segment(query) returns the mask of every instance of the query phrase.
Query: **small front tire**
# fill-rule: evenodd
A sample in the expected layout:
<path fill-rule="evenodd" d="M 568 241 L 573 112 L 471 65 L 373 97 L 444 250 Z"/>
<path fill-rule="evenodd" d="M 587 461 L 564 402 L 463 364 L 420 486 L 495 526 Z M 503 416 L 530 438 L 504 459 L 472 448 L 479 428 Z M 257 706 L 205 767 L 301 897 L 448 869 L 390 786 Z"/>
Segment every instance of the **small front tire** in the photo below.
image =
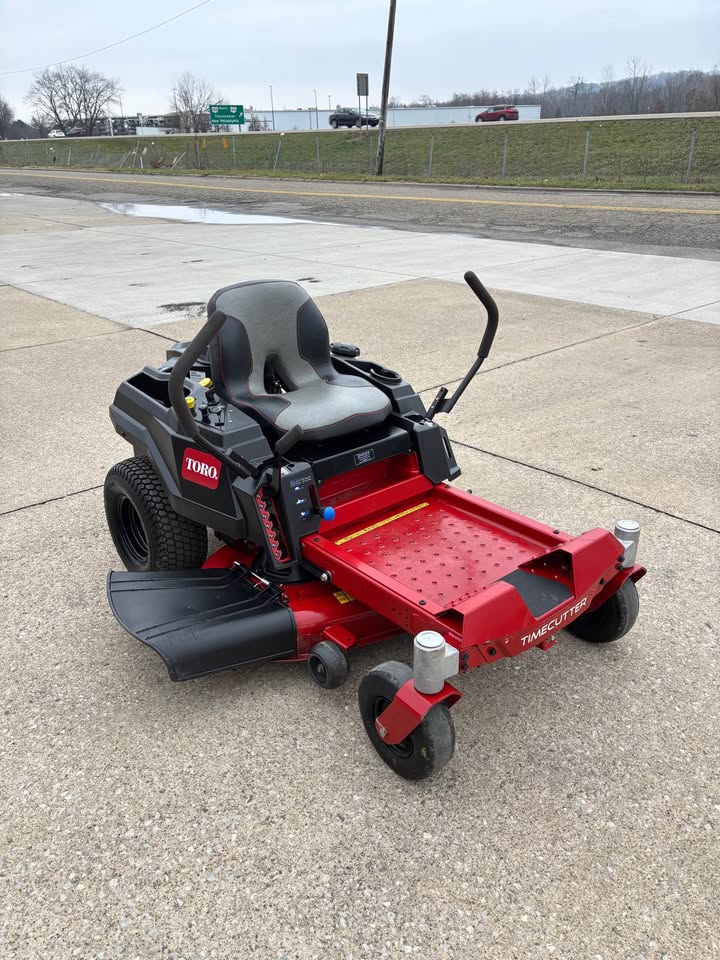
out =
<path fill-rule="evenodd" d="M 570 633 L 586 641 L 594 643 L 606 643 L 615 641 L 623 637 L 633 627 L 639 612 L 639 598 L 635 583 L 628 578 L 617 591 L 595 610 L 580 616 L 566 628 Z"/>
<path fill-rule="evenodd" d="M 416 781 L 428 778 L 442 770 L 453 756 L 455 743 L 454 725 L 448 706 L 444 703 L 434 705 L 420 723 L 401 743 L 393 745 L 387 744 L 380 738 L 374 722 L 391 702 L 397 692 L 413 675 L 412 669 L 406 664 L 391 660 L 370 670 L 361 680 L 358 696 L 361 715 L 366 732 L 373 746 L 383 761 L 396 773 L 404 779 Z"/>
<path fill-rule="evenodd" d="M 310 674 L 314 682 L 325 689 L 335 689 L 344 684 L 349 674 L 349 665 L 347 657 L 342 649 L 335 643 L 331 641 L 319 641 L 311 650 L 308 659 L 308 666 Z"/>

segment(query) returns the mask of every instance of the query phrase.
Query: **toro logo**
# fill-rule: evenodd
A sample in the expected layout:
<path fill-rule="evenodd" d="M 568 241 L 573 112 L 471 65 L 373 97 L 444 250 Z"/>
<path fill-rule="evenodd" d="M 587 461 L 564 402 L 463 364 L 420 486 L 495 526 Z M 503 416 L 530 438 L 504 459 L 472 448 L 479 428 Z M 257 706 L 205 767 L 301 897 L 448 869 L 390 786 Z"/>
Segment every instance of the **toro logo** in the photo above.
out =
<path fill-rule="evenodd" d="M 217 489 L 222 466 L 221 462 L 210 454 L 191 448 L 186 448 L 183 455 L 182 469 L 181 474 L 184 479 L 211 489 Z"/>

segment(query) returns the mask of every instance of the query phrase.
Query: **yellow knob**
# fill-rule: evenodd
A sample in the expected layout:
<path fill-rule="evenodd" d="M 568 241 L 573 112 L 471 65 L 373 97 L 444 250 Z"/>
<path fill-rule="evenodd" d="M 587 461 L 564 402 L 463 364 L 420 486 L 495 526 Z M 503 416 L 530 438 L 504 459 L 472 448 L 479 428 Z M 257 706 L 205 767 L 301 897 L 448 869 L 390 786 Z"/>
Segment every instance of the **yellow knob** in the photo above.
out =
<path fill-rule="evenodd" d="M 205 389 L 209 389 L 213 387 L 213 381 L 209 377 L 205 377 L 199 381 L 199 385 Z"/>
<path fill-rule="evenodd" d="M 184 399 L 187 405 L 190 410 L 193 410 L 195 406 L 195 398 L 192 396 L 188 396 Z"/>

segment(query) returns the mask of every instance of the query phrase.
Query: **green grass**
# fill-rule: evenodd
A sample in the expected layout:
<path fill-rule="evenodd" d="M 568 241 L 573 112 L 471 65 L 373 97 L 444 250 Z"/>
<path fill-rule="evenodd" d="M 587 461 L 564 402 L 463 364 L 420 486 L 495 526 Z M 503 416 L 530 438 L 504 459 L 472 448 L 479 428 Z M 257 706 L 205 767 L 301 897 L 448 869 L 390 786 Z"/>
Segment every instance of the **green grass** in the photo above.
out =
<path fill-rule="evenodd" d="M 386 141 L 385 180 L 597 188 L 683 189 L 720 191 L 720 118 L 623 120 L 523 125 L 502 124 L 436 128 L 389 130 Z M 211 173 L 332 179 L 371 179 L 378 131 L 341 131 L 229 136 L 180 136 L 149 138 L 94 138 L 0 143 L 0 164 L 11 166 L 50 166 L 138 171 L 157 173 Z M 692 130 L 696 130 L 695 156 L 691 176 L 685 181 Z M 590 133 L 587 177 L 582 174 L 587 129 Z M 503 176 L 503 155 L 507 136 L 507 156 Z M 429 167 L 431 141 L 433 149 L 432 176 Z"/>

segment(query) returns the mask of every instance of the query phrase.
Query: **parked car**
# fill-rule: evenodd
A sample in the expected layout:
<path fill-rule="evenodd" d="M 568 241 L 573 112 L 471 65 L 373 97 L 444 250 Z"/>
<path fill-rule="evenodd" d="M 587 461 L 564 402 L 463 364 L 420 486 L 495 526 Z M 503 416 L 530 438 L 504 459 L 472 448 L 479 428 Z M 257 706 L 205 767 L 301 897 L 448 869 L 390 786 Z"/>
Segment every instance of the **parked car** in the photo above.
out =
<path fill-rule="evenodd" d="M 517 107 L 512 105 L 496 105 L 490 107 L 476 115 L 475 122 L 501 121 L 518 120 L 519 114 Z"/>
<path fill-rule="evenodd" d="M 83 128 L 78 126 L 74 126 L 67 132 L 66 136 L 71 137 L 80 137 L 88 135 L 87 131 Z"/>
<path fill-rule="evenodd" d="M 65 137 L 65 133 L 60 129 L 53 129 L 48 132 L 47 137 L 50 138 L 60 138 Z"/>
<path fill-rule="evenodd" d="M 369 126 L 374 127 L 378 125 L 379 121 L 379 117 L 375 114 L 369 113 L 360 114 L 357 109 L 349 108 L 342 108 L 330 114 L 329 121 L 330 125 L 335 129 L 342 126 L 353 127 Z"/>

